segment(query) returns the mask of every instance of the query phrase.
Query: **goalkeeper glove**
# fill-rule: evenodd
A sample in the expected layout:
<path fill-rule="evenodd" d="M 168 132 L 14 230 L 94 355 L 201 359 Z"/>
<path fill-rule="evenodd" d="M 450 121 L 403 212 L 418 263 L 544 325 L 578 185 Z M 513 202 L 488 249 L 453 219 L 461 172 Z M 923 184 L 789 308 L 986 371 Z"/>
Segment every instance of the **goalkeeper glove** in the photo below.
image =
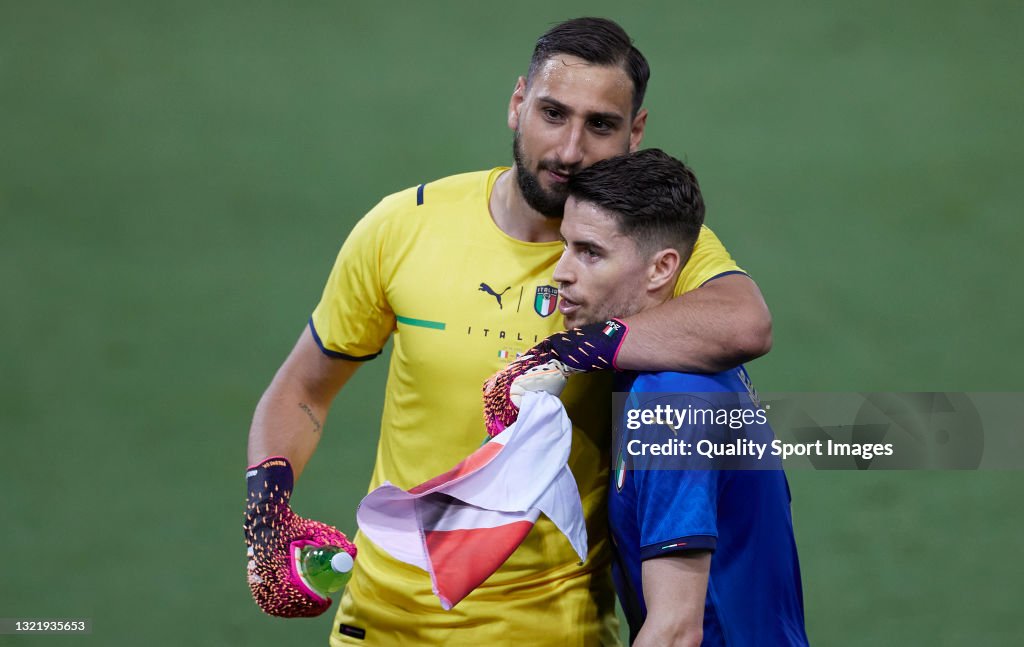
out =
<path fill-rule="evenodd" d="M 288 507 L 294 480 L 291 464 L 284 458 L 274 456 L 247 470 L 247 505 L 244 520 L 244 530 L 248 559 L 248 583 L 254 599 L 261 610 L 268 614 L 283 617 L 310 617 L 319 615 L 330 607 L 332 600 L 310 589 L 301 579 L 293 555 L 301 548 L 308 545 L 331 545 L 341 547 L 355 558 L 356 549 L 346 536 L 334 527 L 298 516 Z"/>
<path fill-rule="evenodd" d="M 512 424 L 518 416 L 518 405 L 523 391 L 543 390 L 559 396 L 561 387 L 554 391 L 552 385 L 556 382 L 555 373 L 562 375 L 562 387 L 567 376 L 576 373 L 615 369 L 615 359 L 628 331 L 628 326 L 617 318 L 601 323 L 591 324 L 554 334 L 539 343 L 486 381 L 483 390 L 485 424 L 489 435 L 494 436 Z"/>

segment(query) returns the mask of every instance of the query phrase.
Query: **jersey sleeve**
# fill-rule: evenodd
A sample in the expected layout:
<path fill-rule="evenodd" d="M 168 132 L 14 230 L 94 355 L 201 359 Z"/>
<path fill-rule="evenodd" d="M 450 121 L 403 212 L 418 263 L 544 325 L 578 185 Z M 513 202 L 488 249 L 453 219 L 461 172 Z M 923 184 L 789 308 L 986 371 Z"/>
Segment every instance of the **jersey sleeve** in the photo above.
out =
<path fill-rule="evenodd" d="M 716 513 L 719 471 L 711 470 L 646 470 L 633 473 L 636 487 L 638 524 L 640 532 L 640 557 L 644 560 L 682 551 L 697 550 L 714 550 L 717 545 L 718 530 Z"/>
<path fill-rule="evenodd" d="M 379 355 L 395 326 L 395 316 L 387 300 L 383 263 L 390 230 L 390 211 L 386 201 L 379 204 L 358 222 L 341 248 L 325 285 L 321 299 L 312 314 L 309 324 L 314 338 L 323 352 L 332 357 L 357 361 L 369 360 Z"/>
<path fill-rule="evenodd" d="M 684 293 L 695 289 L 712 279 L 725 274 L 736 273 L 747 274 L 735 262 L 712 230 L 706 226 L 702 226 L 693 250 L 677 281 L 674 292 L 674 296 L 678 296 Z"/>
<path fill-rule="evenodd" d="M 706 460 L 692 455 L 698 439 L 707 437 L 705 423 L 689 423 L 681 425 L 675 434 L 667 434 L 665 425 L 655 421 L 630 432 L 630 437 L 646 442 L 660 443 L 670 435 L 686 441 L 691 449 L 690 457 L 633 456 L 631 462 L 636 493 L 636 509 L 640 556 L 644 560 L 682 551 L 697 550 L 713 550 L 717 547 L 718 529 L 718 495 L 723 472 L 708 468 Z M 652 410 L 658 405 L 681 411 L 709 406 L 706 398 L 708 389 L 707 376 L 676 373 L 640 374 L 633 384 L 633 392 L 637 399 L 635 408 Z"/>

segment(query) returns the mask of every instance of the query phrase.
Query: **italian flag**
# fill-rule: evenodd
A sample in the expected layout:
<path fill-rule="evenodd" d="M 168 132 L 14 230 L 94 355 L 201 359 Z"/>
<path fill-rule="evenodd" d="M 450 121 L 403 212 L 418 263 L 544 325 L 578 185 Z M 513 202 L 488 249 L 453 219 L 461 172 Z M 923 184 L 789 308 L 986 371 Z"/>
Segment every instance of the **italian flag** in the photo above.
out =
<path fill-rule="evenodd" d="M 394 558 L 429 572 L 434 592 L 445 610 L 450 609 L 481 584 L 503 564 L 525 538 L 542 512 L 565 534 L 582 563 L 587 555 L 587 535 L 579 493 L 567 462 L 571 446 L 571 424 L 559 399 L 545 392 L 525 393 L 518 420 L 448 471 L 407 491 L 387 482 L 366 495 L 356 513 L 360 531 Z"/>

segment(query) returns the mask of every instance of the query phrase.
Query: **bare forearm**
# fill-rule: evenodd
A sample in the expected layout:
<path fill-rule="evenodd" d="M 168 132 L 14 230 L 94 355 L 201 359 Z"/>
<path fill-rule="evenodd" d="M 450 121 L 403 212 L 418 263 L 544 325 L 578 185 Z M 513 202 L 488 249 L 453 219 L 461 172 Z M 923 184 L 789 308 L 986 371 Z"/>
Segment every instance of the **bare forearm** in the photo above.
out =
<path fill-rule="evenodd" d="M 714 280 L 704 286 L 625 319 L 630 329 L 616 359 L 618 368 L 630 370 L 671 370 L 685 372 L 717 372 L 749 361 L 767 353 L 771 347 L 771 315 L 756 284 L 745 275 L 729 275 Z"/>
<path fill-rule="evenodd" d="M 649 619 L 644 624 L 636 639 L 632 644 L 632 647 L 698 647 L 702 644 L 703 634 L 701 627 L 656 626 Z"/>
<path fill-rule="evenodd" d="M 645 560 L 642 565 L 642 586 L 647 608 L 647 614 L 633 647 L 699 647 L 703 637 L 703 616 L 710 566 L 711 554 L 707 552 L 679 554 Z"/>
<path fill-rule="evenodd" d="M 334 397 L 359 366 L 358 362 L 329 358 L 322 354 L 306 328 L 295 347 L 276 375 L 257 405 L 249 433 L 247 454 L 249 465 L 254 464 L 270 456 L 283 456 L 291 462 L 296 480 L 316 449 L 322 434 L 328 412 Z"/>
<path fill-rule="evenodd" d="M 249 434 L 247 460 L 251 466 L 270 456 L 283 456 L 292 463 L 296 479 L 313 454 L 321 437 L 324 422 L 326 418 L 327 408 L 312 402 L 307 395 L 296 391 L 271 385 L 262 397 L 255 411 Z"/>

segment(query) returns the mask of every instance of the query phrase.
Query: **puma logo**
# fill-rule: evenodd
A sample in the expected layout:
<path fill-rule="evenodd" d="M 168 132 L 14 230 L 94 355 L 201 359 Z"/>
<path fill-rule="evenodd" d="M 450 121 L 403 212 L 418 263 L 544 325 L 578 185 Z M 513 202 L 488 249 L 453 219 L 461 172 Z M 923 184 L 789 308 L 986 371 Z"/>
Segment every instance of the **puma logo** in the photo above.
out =
<path fill-rule="evenodd" d="M 495 297 L 499 306 L 499 309 L 503 309 L 502 306 L 502 295 L 509 290 L 511 286 L 505 288 L 501 293 L 497 293 L 489 286 L 485 283 L 481 283 L 479 289 L 481 291 L 491 295 L 491 296 Z"/>

